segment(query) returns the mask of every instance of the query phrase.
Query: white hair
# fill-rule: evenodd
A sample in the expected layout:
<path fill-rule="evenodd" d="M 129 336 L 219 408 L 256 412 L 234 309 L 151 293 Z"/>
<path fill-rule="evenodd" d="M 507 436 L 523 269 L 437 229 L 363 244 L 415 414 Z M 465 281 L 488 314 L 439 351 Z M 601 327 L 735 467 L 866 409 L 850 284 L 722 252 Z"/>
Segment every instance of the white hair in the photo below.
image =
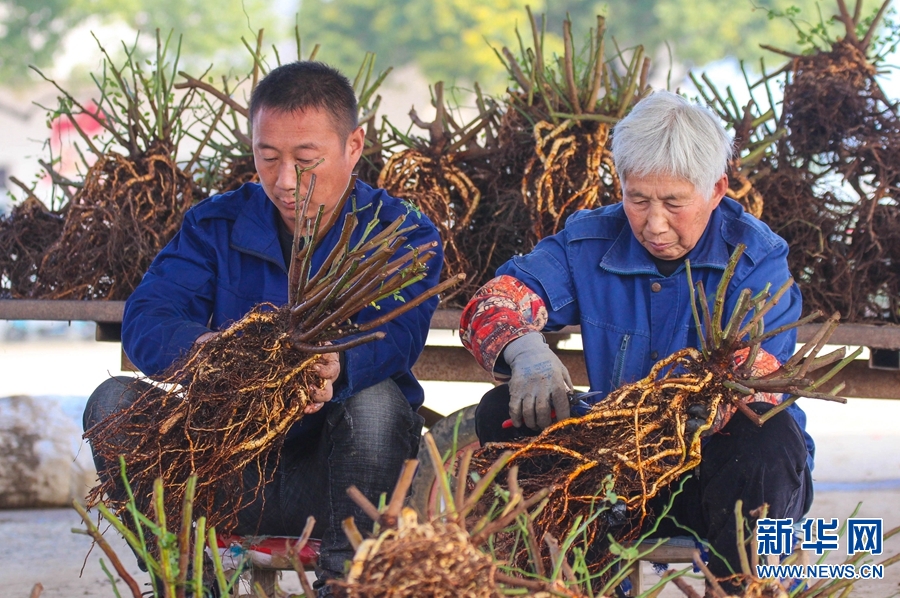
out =
<path fill-rule="evenodd" d="M 725 172 L 733 151 L 733 142 L 718 119 L 706 109 L 692 104 L 680 96 L 668 91 L 657 91 L 639 102 L 628 115 L 615 126 L 612 139 L 612 151 L 616 169 L 623 182 L 629 175 L 644 176 L 655 174 L 673 176 L 687 180 L 705 197 L 710 198 L 716 183 Z"/>

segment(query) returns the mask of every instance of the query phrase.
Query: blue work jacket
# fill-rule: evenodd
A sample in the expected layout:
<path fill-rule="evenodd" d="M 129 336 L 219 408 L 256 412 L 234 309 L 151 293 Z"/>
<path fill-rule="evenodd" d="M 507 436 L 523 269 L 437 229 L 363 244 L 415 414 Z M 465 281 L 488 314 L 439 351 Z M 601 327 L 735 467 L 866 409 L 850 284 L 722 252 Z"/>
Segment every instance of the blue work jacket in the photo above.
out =
<path fill-rule="evenodd" d="M 181 229 L 154 260 L 138 287 L 126 302 L 122 326 L 123 347 L 130 360 L 149 377 L 160 375 L 185 353 L 202 333 L 221 329 L 239 319 L 258 303 L 269 302 L 279 306 L 288 302 L 287 270 L 278 239 L 277 212 L 260 185 L 247 183 L 235 191 L 205 199 L 187 212 Z M 323 421 L 331 406 L 387 378 L 393 378 L 414 409 L 423 403 L 424 391 L 410 370 L 422 351 L 438 299 L 434 297 L 378 329 L 386 332 L 385 338 L 347 350 L 343 355 L 343 368 L 331 402 L 316 414 L 306 415 L 288 436 L 293 437 Z M 437 229 L 423 214 L 408 209 L 408 205 L 359 181 L 339 220 L 325 235 L 312 257 L 311 272 L 316 272 L 339 240 L 344 215 L 356 207 L 359 223 L 351 239 L 351 244 L 358 242 L 369 223 L 375 222 L 373 236 L 399 217 L 407 214 L 406 226 L 416 223 L 417 227 L 408 233 L 405 245 L 416 246 L 433 241 L 438 242 L 425 278 L 400 292 L 407 302 L 438 283 L 443 257 Z M 353 320 L 362 323 L 377 318 L 401 303 L 390 297 L 362 310 Z"/>
<path fill-rule="evenodd" d="M 700 347 L 690 305 L 690 292 L 684 263 L 670 277 L 661 276 L 648 251 L 638 242 L 628 223 L 622 203 L 573 214 L 562 231 L 539 242 L 530 254 L 515 257 L 498 269 L 497 275 L 510 275 L 520 280 L 542 298 L 549 312 L 545 331 L 556 331 L 568 325 L 580 325 L 588 377 L 593 391 L 605 393 L 646 376 L 655 362 L 685 347 Z M 741 290 L 749 287 L 755 295 L 770 283 L 772 294 L 790 277 L 787 262 L 788 247 L 785 241 L 731 199 L 725 198 L 713 212 L 703 235 L 688 255 L 694 283 L 702 281 L 707 293 L 714 294 L 734 247 L 741 243 L 747 245 L 728 288 L 724 313 L 730 316 Z M 795 284 L 764 318 L 766 330 L 799 320 L 802 300 Z M 762 347 L 783 363 L 795 352 L 796 332 L 792 330 L 766 340 Z M 788 409 L 803 431 L 808 451 L 808 463 L 812 471 L 815 445 L 805 430 L 806 416 L 796 404 Z"/>

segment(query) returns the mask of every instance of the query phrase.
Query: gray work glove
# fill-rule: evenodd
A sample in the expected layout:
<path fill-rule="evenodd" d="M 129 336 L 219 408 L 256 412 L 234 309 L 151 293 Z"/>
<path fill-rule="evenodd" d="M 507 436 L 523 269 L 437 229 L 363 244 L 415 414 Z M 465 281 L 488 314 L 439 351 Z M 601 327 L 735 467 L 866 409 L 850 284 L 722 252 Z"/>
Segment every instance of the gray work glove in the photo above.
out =
<path fill-rule="evenodd" d="M 555 353 L 550 349 L 541 333 L 537 332 L 530 332 L 512 341 L 504 348 L 503 357 L 511 370 L 511 377 L 509 382 L 510 400 L 509 412 L 511 420 L 517 428 L 523 424 L 532 429 L 542 429 L 550 425 L 554 419 L 551 412 L 555 410 L 555 420 L 562 420 L 570 416 L 568 394 L 573 385 L 568 372 Z"/>

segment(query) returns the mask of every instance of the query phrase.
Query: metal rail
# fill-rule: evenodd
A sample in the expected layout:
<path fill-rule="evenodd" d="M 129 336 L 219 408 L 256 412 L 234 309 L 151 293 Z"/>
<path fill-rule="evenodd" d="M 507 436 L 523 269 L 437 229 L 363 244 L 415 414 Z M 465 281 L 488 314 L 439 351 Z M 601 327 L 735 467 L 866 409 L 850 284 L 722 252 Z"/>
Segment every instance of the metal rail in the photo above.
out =
<path fill-rule="evenodd" d="M 68 300 L 32 300 L 8 299 L 0 301 L 0 319 L 11 320 L 44 320 L 67 321 L 89 321 L 109 323 L 121 323 L 125 301 L 90 301 Z"/>
<path fill-rule="evenodd" d="M 0 319 L 17 320 L 92 321 L 103 324 L 121 324 L 125 301 L 34 300 L 7 299 L 0 301 Z M 848 324 L 839 324 L 829 344 L 859 346 L 881 349 L 900 349 L 900 326 L 872 324 Z M 462 311 L 458 309 L 438 309 L 432 319 L 431 329 L 455 330 L 458 326 Z M 818 328 L 817 324 L 809 324 L 800 327 L 798 331 L 798 342 L 805 342 L 810 339 Z M 558 332 L 562 334 L 580 334 L 580 326 L 569 326 Z"/>
<path fill-rule="evenodd" d="M 851 324 L 839 324 L 829 343 L 833 345 L 864 346 L 869 348 L 888 349 L 900 349 L 900 326 L 873 324 Z M 460 321 L 462 310 L 456 309 L 439 309 L 432 318 L 431 329 L 457 329 Z M 798 328 L 798 342 L 803 343 L 811 339 L 819 328 L 819 324 L 807 324 Z M 568 326 L 559 331 L 560 334 L 580 334 L 580 326 Z"/>
<path fill-rule="evenodd" d="M 16 300 L 0 300 L 0 319 L 21 320 L 92 321 L 98 323 L 97 340 L 119 341 L 124 301 Z M 423 380 L 491 382 L 489 374 L 480 368 L 465 349 L 455 346 L 440 346 L 428 345 L 413 369 L 414 375 Z M 835 380 L 847 383 L 843 396 L 873 398 L 900 399 L 900 370 L 872 369 L 865 360 L 857 360 L 846 368 Z M 831 339 L 830 344 L 868 347 L 873 350 L 900 351 L 900 326 L 868 324 L 840 324 Z M 587 377 L 583 354 L 580 350 L 557 350 L 576 385 L 587 385 Z M 431 330 L 457 330 L 462 310 L 439 309 L 431 321 Z M 813 336 L 818 327 L 814 324 L 800 327 L 798 331 L 798 342 L 805 342 Z M 559 334 L 578 334 L 581 328 L 574 326 L 562 329 Z"/>

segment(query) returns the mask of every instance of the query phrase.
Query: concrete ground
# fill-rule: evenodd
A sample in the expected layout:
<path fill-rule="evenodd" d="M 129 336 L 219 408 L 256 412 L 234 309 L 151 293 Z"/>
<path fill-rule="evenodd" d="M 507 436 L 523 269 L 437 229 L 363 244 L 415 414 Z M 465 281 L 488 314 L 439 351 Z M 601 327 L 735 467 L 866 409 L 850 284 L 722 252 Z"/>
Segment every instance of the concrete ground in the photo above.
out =
<path fill-rule="evenodd" d="M 883 518 L 885 531 L 900 524 L 900 402 L 858 399 L 844 405 L 807 400 L 802 404 L 808 415 L 808 429 L 817 441 L 816 496 L 810 516 L 846 520 L 861 501 L 859 516 Z M 73 509 L 0 511 L 0 579 L 0 597 L 27 598 L 36 582 L 42 583 L 44 598 L 109 597 L 115 595 L 100 565 L 100 552 L 87 537 L 72 533 L 71 528 L 84 528 Z M 119 373 L 119 345 L 80 340 L 78 334 L 62 339 L 41 339 L 24 342 L 0 340 L 0 395 L 29 394 L 61 402 L 65 410 L 77 419 L 84 401 L 94 387 L 108 375 Z M 426 382 L 427 405 L 445 414 L 477 400 L 488 387 L 478 384 Z M 858 582 L 850 595 L 868 598 L 883 598 L 900 594 L 900 563 L 886 570 L 885 580 Z M 140 573 L 123 542 L 110 532 L 107 536 L 129 569 L 143 583 L 147 576 Z M 900 552 L 900 537 L 885 543 L 885 553 L 878 561 Z M 281 586 L 299 593 L 299 584 L 294 573 L 286 573 Z M 647 563 L 643 570 L 646 588 L 652 586 L 659 579 Z M 838 551 L 825 558 L 827 563 L 838 563 L 844 559 Z M 661 596 L 682 596 L 678 590 L 669 584 Z M 127 588 L 119 583 L 120 592 L 127 596 Z M 703 582 L 691 582 L 700 589 Z"/>

